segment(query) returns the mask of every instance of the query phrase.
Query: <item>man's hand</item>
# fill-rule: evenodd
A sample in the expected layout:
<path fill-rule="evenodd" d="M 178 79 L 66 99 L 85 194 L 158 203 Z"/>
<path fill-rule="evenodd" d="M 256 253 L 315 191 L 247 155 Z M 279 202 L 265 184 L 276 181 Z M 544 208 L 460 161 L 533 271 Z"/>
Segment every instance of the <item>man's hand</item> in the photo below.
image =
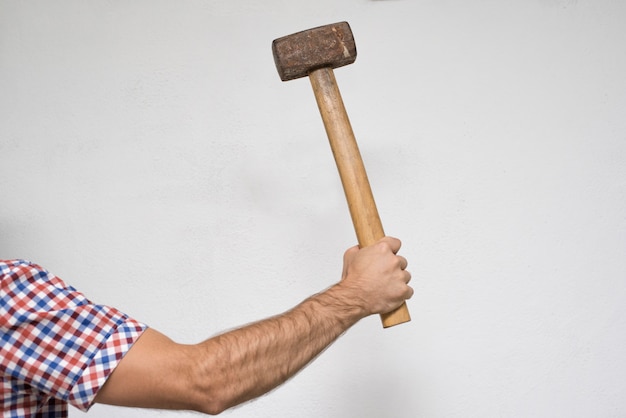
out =
<path fill-rule="evenodd" d="M 346 303 L 359 304 L 365 316 L 375 314 L 383 314 L 391 311 L 399 306 L 407 299 L 412 298 L 413 290 L 408 284 L 412 276 L 406 269 L 408 262 L 404 257 L 396 255 L 401 246 L 400 240 L 390 237 L 385 237 L 373 245 L 362 249 L 355 246 L 345 251 L 342 281 L 336 286 L 346 292 Z"/>
<path fill-rule="evenodd" d="M 214 414 L 261 395 L 284 382 L 300 370 L 357 321 L 368 315 L 389 312 L 413 295 L 413 290 L 407 284 L 412 276 L 406 271 L 407 263 L 406 258 L 396 255 L 402 244 L 396 238 L 385 237 L 374 245 L 361 249 L 354 247 L 345 252 L 342 280 L 325 291 L 307 299 L 288 312 L 222 334 L 195 345 L 183 345 L 175 343 L 152 329 L 148 329 L 122 360 L 97 395 L 96 402 L 120 405 L 156 408 L 189 409 Z"/>

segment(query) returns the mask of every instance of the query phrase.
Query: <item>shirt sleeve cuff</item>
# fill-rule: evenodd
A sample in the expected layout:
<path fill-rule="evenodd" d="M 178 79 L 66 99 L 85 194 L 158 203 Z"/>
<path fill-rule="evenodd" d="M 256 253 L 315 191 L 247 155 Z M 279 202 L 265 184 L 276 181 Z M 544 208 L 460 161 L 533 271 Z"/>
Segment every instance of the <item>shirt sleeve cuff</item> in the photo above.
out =
<path fill-rule="evenodd" d="M 72 389 L 68 400 L 71 405 L 83 411 L 87 411 L 92 405 L 99 390 L 124 356 L 147 328 L 147 326 L 134 320 L 129 318 L 124 323 L 120 324 L 104 343 L 98 351 L 89 365 L 83 372 Z"/>

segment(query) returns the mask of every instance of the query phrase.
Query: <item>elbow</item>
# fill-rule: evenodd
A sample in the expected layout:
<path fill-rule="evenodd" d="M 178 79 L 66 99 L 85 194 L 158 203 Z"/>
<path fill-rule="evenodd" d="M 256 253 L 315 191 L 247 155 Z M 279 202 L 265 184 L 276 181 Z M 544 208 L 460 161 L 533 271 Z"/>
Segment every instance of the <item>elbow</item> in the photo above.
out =
<path fill-rule="evenodd" d="M 228 397 L 224 390 L 217 385 L 211 382 L 206 382 L 209 376 L 205 375 L 204 378 L 200 376 L 193 388 L 191 393 L 194 393 L 193 409 L 201 413 L 214 416 L 220 414 L 230 408 L 233 404 L 228 398 Z"/>
<path fill-rule="evenodd" d="M 202 405 L 201 409 L 197 411 L 205 414 L 215 416 L 220 414 L 223 412 L 228 408 L 223 404 L 215 402 L 207 402 L 206 404 Z"/>
<path fill-rule="evenodd" d="M 206 358 L 200 357 L 203 361 L 195 364 L 193 370 L 191 377 L 188 381 L 188 392 L 191 396 L 192 409 L 203 414 L 212 415 L 218 415 L 237 404 L 228 390 L 229 385 L 221 377 L 219 372 L 216 372 L 217 369 L 206 362 Z"/>
<path fill-rule="evenodd" d="M 201 413 L 214 416 L 222 413 L 232 406 L 219 391 L 209 387 L 205 387 L 201 389 L 197 388 L 195 394 L 192 409 Z"/>
<path fill-rule="evenodd" d="M 202 383 L 199 385 L 195 385 L 193 392 L 194 393 L 193 400 L 193 407 L 192 409 L 203 414 L 214 416 L 218 415 L 228 409 L 227 403 L 223 395 L 218 388 L 211 384 Z"/>
<path fill-rule="evenodd" d="M 194 410 L 209 415 L 218 415 L 227 410 L 250 400 L 261 394 L 256 385 L 250 388 L 249 382 L 241 382 L 241 376 L 233 372 L 233 360 L 230 351 L 226 350 L 214 338 L 193 346 L 194 353 L 190 356 L 192 363 L 188 389 L 193 398 Z"/>

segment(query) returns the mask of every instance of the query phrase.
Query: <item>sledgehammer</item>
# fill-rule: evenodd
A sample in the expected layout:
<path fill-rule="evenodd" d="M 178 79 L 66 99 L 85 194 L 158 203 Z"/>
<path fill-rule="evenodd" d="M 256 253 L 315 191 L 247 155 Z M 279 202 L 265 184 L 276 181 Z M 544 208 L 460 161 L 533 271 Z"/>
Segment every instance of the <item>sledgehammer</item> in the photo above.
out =
<path fill-rule="evenodd" d="M 353 63 L 356 58 L 356 48 L 351 29 L 346 21 L 307 30 L 276 39 L 272 45 L 273 55 L 280 78 L 285 81 L 308 76 L 310 80 L 338 169 L 348 204 L 350 213 L 360 247 L 365 247 L 373 244 L 385 236 L 381 222 L 358 146 L 335 79 L 333 69 Z M 405 303 L 394 311 L 381 315 L 384 328 L 410 321 L 410 316 Z"/>

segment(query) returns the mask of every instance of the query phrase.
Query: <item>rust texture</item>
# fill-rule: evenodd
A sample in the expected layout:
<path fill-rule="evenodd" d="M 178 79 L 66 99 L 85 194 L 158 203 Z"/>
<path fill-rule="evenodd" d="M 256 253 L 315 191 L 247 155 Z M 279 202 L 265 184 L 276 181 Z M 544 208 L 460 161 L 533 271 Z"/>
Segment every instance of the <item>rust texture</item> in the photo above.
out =
<path fill-rule="evenodd" d="M 313 70 L 326 67 L 335 68 L 353 63 L 356 58 L 356 47 L 350 27 L 347 22 L 340 22 L 303 31 L 274 40 L 272 46 L 275 63 L 281 80 L 286 81 L 306 76 Z"/>

